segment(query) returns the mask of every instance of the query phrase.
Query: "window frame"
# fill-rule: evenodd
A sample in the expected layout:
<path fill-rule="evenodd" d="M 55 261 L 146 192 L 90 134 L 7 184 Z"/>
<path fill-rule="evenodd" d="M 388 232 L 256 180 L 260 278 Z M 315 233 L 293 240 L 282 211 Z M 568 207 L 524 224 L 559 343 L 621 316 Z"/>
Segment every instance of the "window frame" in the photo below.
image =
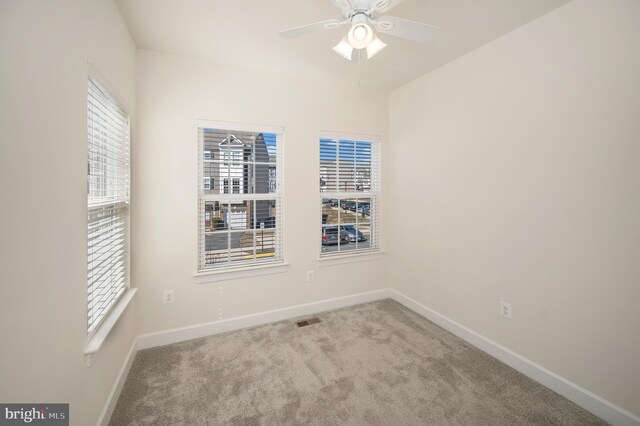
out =
<path fill-rule="evenodd" d="M 377 259 L 383 252 L 380 214 L 382 206 L 382 147 L 381 136 L 375 135 L 329 131 L 321 131 L 318 138 L 318 179 L 317 177 L 319 200 L 319 215 L 316 223 L 320 223 L 320 234 L 322 234 L 323 199 L 332 198 L 342 199 L 357 198 L 368 198 L 370 202 L 370 212 L 371 234 L 375 236 L 376 247 L 352 249 L 328 253 L 323 251 L 322 241 L 318 241 L 318 259 L 321 263 L 330 264 L 339 264 L 347 262 L 372 259 Z M 338 141 L 351 141 L 370 142 L 372 155 L 371 162 L 371 191 L 322 191 L 322 165 L 320 155 L 320 144 L 323 139 L 329 139 Z M 339 204 L 338 209 L 342 208 Z"/>
<path fill-rule="evenodd" d="M 114 89 L 110 86 L 93 65 L 89 62 L 86 76 L 87 92 L 87 105 L 85 121 L 87 128 L 87 164 L 90 160 L 89 151 L 92 143 L 89 134 L 91 130 L 89 126 L 90 114 L 89 107 L 92 83 L 100 90 L 122 111 L 122 115 L 126 117 L 127 138 L 126 143 L 126 159 L 127 167 L 122 170 L 120 178 L 125 177 L 127 181 L 125 185 L 125 194 L 121 199 L 117 198 L 104 202 L 91 202 L 89 195 L 90 185 L 88 180 L 85 203 L 87 215 L 87 246 L 89 248 L 89 227 L 91 223 L 89 219 L 90 215 L 97 213 L 106 206 L 123 211 L 123 236 L 121 240 L 124 246 L 122 257 L 124 266 L 124 282 L 123 291 L 112 302 L 107 310 L 101 314 L 100 318 L 93 322 L 93 326 L 91 330 L 87 321 L 87 343 L 84 351 L 86 359 L 87 366 L 91 366 L 91 356 L 97 352 L 111 330 L 135 295 L 137 289 L 131 287 L 130 274 L 130 260 L 131 212 L 130 201 L 132 184 L 131 179 L 131 169 L 132 119 L 126 104 Z M 90 301 L 89 294 L 87 294 L 87 320 L 89 317 L 89 305 Z M 89 273 L 90 258 L 88 253 L 87 260 L 87 272 Z M 86 291 L 89 291 L 90 278 L 88 274 Z M 91 175 L 91 170 L 87 167 L 87 180 Z"/>
<path fill-rule="evenodd" d="M 284 127 L 267 125 L 227 122 L 207 120 L 197 120 L 196 129 L 198 133 L 197 141 L 198 159 L 198 181 L 202 183 L 204 162 L 202 153 L 204 150 L 203 141 L 200 135 L 200 129 L 214 129 L 246 132 L 275 134 L 277 143 L 276 154 L 276 192 L 268 193 L 248 194 L 242 186 L 242 178 L 239 183 L 239 193 L 233 193 L 233 180 L 226 178 L 221 178 L 220 198 L 229 198 L 228 203 L 232 206 L 238 203 L 239 197 L 246 201 L 257 201 L 269 199 L 277 200 L 280 224 L 275 229 L 275 255 L 273 260 L 259 259 L 238 264 L 231 262 L 202 270 L 200 260 L 201 252 L 200 247 L 201 229 L 200 204 L 202 200 L 202 187 L 197 187 L 197 213 L 196 233 L 197 237 L 194 277 L 201 277 L 203 279 L 195 281 L 200 283 L 258 275 L 285 272 L 288 265 L 284 257 L 283 225 L 284 217 Z M 241 152 L 236 153 L 232 151 L 219 153 L 219 163 L 223 166 L 233 166 L 237 160 L 245 162 Z"/>

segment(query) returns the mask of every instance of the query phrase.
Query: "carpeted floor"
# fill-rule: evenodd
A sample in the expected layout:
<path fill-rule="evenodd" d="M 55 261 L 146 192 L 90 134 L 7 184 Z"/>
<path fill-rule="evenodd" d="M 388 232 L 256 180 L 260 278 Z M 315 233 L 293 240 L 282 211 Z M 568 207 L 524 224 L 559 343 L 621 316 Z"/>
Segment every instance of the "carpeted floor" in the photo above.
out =
<path fill-rule="evenodd" d="M 517 425 L 528 424 L 588 425 L 605 423 L 579 407 L 442 329 L 394 301 L 389 299 L 318 314 L 321 323 L 299 328 L 290 320 L 147 350 L 138 353 L 111 420 L 111 425 L 414 425 Z"/>

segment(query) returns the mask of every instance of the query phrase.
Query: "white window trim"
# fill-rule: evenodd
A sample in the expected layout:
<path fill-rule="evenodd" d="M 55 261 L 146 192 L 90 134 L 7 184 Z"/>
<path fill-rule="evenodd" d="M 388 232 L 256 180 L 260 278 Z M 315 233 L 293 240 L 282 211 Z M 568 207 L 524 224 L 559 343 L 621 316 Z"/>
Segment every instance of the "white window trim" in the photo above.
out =
<path fill-rule="evenodd" d="M 382 249 L 372 249 L 370 250 L 353 251 L 356 253 L 342 252 L 335 255 L 331 254 L 318 257 L 319 267 L 324 267 L 358 262 L 373 261 L 382 259 L 382 258 L 385 253 Z"/>
<path fill-rule="evenodd" d="M 198 243 L 192 245 L 196 250 L 193 276 L 195 284 L 202 284 L 262 275 L 283 273 L 287 271 L 289 264 L 284 256 L 284 230 L 280 228 L 283 257 L 278 261 L 270 261 L 263 264 L 259 263 L 229 266 L 207 271 L 199 271 L 199 260 Z M 281 162 L 278 171 L 280 206 L 280 221 L 285 224 L 285 211 L 284 207 L 285 193 L 284 185 L 285 177 L 284 169 L 285 159 L 284 143 L 285 126 L 278 126 L 246 123 L 228 122 L 202 119 L 198 119 L 196 123 L 196 131 L 201 128 L 228 129 L 250 132 L 261 132 L 281 135 L 281 144 L 278 148 Z M 198 207 L 196 211 L 196 238 L 199 238 L 199 220 Z M 196 208 L 199 203 L 199 194 L 196 194 Z M 200 155 L 200 146 L 198 140 L 197 147 L 199 157 Z M 223 197 L 234 194 L 222 193 Z"/>
<path fill-rule="evenodd" d="M 133 299 L 137 292 L 137 288 L 132 288 L 130 278 L 130 235 L 131 211 L 129 211 L 129 216 L 127 222 L 128 231 L 126 237 L 126 276 L 125 280 L 126 284 L 126 289 L 112 308 L 105 316 L 95 329 L 92 334 L 88 336 L 84 352 L 87 367 L 90 367 L 92 358 L 99 350 L 112 329 Z M 131 120 L 130 109 L 128 104 L 115 88 L 111 86 L 91 60 L 87 58 L 87 85 L 89 76 L 102 86 L 116 101 L 119 105 L 129 116 L 129 125 L 131 128 Z M 132 133 L 130 128 L 130 149 L 131 151 Z M 89 210 L 87 199 L 85 197 L 85 204 Z M 130 201 L 126 205 L 130 210 Z M 130 195 L 131 193 L 131 181 L 130 183 Z M 85 122 L 88 120 L 85 115 Z M 131 163 L 131 156 L 129 160 Z"/>
<path fill-rule="evenodd" d="M 214 282 L 230 280 L 263 275 L 284 273 L 288 270 L 289 263 L 283 260 L 284 261 L 266 263 L 262 265 L 258 264 L 221 268 L 218 270 L 203 272 L 199 272 L 196 270 L 193 274 L 194 280 L 196 284 L 204 284 Z"/>
<path fill-rule="evenodd" d="M 92 357 L 96 354 L 106 339 L 111 330 L 115 325 L 133 299 L 138 289 L 129 287 L 123 294 L 110 312 L 106 315 L 104 319 L 91 336 L 86 344 L 84 353 L 87 367 L 91 366 Z"/>
<path fill-rule="evenodd" d="M 376 214 L 378 216 L 376 229 L 378 241 L 378 247 L 371 249 L 362 249 L 339 252 L 327 254 L 322 254 L 322 246 L 319 244 L 317 259 L 320 267 L 330 266 L 344 264 L 381 259 L 385 252 L 383 248 L 383 236 L 381 230 L 381 224 L 380 215 L 383 189 L 382 184 L 382 150 L 381 137 L 377 135 L 364 134 L 332 131 L 320 131 L 318 141 L 324 138 L 328 139 L 368 141 L 378 145 L 377 149 L 378 161 L 377 191 L 376 196 L 378 204 Z M 323 198 L 334 198 L 335 191 L 319 192 L 319 202 L 321 203 Z M 367 198 L 366 192 L 359 192 L 355 193 L 343 193 L 354 196 L 351 198 Z M 319 209 L 318 223 L 322 223 L 322 209 Z M 320 183 L 320 169 L 318 166 L 318 174 L 315 181 Z M 317 163 L 320 164 L 319 157 Z"/>

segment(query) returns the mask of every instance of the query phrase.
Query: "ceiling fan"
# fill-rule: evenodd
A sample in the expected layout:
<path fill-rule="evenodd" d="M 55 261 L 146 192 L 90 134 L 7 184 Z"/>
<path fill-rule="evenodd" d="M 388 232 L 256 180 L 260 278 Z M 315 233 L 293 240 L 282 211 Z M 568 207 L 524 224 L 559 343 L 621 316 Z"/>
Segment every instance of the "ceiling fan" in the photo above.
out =
<path fill-rule="evenodd" d="M 279 32 L 279 35 L 285 38 L 292 38 L 323 29 L 334 29 L 346 25 L 352 26 L 347 34 L 333 49 L 337 53 L 350 61 L 353 57 L 354 50 L 366 49 L 368 59 L 374 56 L 388 45 L 379 39 L 374 30 L 383 33 L 417 42 L 428 42 L 434 39 L 439 27 L 392 16 L 378 16 L 399 4 L 403 0 L 330 0 L 342 11 L 342 19 L 331 19 L 293 28 Z"/>

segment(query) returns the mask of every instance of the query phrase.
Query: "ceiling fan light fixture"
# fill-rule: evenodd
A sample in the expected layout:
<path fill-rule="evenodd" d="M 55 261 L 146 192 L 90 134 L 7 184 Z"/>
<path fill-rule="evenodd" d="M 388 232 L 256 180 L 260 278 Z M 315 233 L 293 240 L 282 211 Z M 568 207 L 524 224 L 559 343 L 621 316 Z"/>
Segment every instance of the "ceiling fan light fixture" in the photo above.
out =
<path fill-rule="evenodd" d="M 355 26 L 353 31 L 353 35 L 355 40 L 360 41 L 364 40 L 367 34 L 367 30 L 364 25 L 360 24 Z"/>
<path fill-rule="evenodd" d="M 367 54 L 367 59 L 370 59 L 382 50 L 388 45 L 385 43 L 376 36 L 374 36 L 374 38 L 371 42 L 366 48 Z"/>
<path fill-rule="evenodd" d="M 348 60 L 352 60 L 352 54 L 354 49 L 349 42 L 347 36 L 345 36 L 337 45 L 333 47 L 333 50 L 341 56 Z"/>
<path fill-rule="evenodd" d="M 367 47 L 372 41 L 374 36 L 373 31 L 369 25 L 365 23 L 358 23 L 353 25 L 347 35 L 349 43 L 353 48 L 358 49 L 362 49 Z"/>

